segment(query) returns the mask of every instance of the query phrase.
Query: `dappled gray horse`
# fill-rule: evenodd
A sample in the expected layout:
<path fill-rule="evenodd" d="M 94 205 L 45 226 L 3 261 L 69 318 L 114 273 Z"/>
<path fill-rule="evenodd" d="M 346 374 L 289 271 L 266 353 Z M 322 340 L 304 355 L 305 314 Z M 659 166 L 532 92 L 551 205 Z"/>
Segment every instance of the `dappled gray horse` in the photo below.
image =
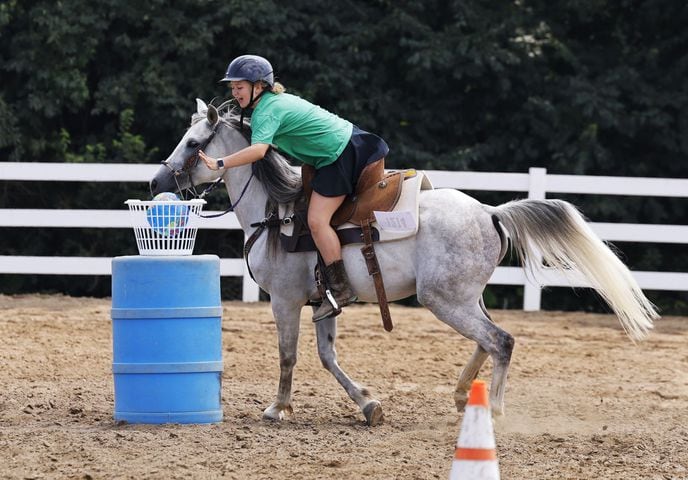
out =
<path fill-rule="evenodd" d="M 625 266 L 589 228 L 574 206 L 561 200 L 518 200 L 495 207 L 482 204 L 471 197 L 453 189 L 421 190 L 419 212 L 420 226 L 417 234 L 409 238 L 377 244 L 376 250 L 389 300 L 397 300 L 413 295 L 439 319 L 464 336 L 476 342 L 477 347 L 459 377 L 454 396 L 457 409 L 462 411 L 471 384 L 489 355 L 494 360 L 489 403 L 495 414 L 503 414 L 505 387 L 514 341 L 511 335 L 492 322 L 482 302 L 482 291 L 507 250 L 506 232 L 523 265 L 531 272 L 541 267 L 541 257 L 550 268 L 566 273 L 577 271 L 607 301 L 632 339 L 640 339 L 646 334 L 657 314 Z M 261 220 L 278 204 L 293 202 L 301 192 L 301 180 L 283 157 L 273 151 L 255 164 L 211 172 L 196 156 L 199 148 L 214 157 L 226 155 L 248 146 L 247 127 L 240 131 L 236 118 L 229 112 L 197 100 L 197 112 L 192 115 L 191 126 L 151 181 L 151 193 L 184 190 L 215 181 L 222 177 L 239 222 L 247 235 L 252 234 Z M 316 262 L 316 253 L 288 253 L 272 243 L 274 235 L 263 234 L 255 241 L 247 260 L 258 284 L 269 294 L 279 340 L 280 378 L 276 400 L 263 413 L 265 419 L 279 420 L 292 413 L 291 396 L 293 370 L 296 363 L 301 309 L 312 299 L 318 298 L 313 272 Z M 367 389 L 354 382 L 339 366 L 335 350 L 336 318 L 327 318 L 315 324 L 318 352 L 323 365 L 332 374 L 361 409 L 369 426 L 379 423 L 383 416 L 382 406 Z M 362 302 L 376 302 L 375 289 L 358 245 L 343 246 L 343 258 L 354 289 Z"/>

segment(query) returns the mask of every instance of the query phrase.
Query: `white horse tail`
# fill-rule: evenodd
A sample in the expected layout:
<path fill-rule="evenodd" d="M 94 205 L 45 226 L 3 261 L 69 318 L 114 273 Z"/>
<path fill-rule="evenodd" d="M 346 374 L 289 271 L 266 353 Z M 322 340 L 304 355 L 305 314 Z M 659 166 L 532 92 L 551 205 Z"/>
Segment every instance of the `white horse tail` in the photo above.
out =
<path fill-rule="evenodd" d="M 576 208 L 570 203 L 560 200 L 517 200 L 495 207 L 488 207 L 488 211 L 496 216 L 509 233 L 513 247 L 521 261 L 532 273 L 541 268 L 541 257 L 547 265 L 565 274 L 575 270 L 581 273 L 589 283 L 605 300 L 617 315 L 626 333 L 633 339 L 642 339 L 653 326 L 653 320 L 659 317 L 655 307 L 646 297 L 628 269 L 605 243 L 592 231 Z"/>

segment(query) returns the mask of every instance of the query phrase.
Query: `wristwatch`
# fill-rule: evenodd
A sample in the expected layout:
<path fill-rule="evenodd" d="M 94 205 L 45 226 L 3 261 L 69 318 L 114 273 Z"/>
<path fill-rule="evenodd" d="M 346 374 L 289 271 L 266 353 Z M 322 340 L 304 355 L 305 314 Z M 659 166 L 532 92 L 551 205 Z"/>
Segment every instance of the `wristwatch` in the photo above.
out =
<path fill-rule="evenodd" d="M 217 165 L 218 169 L 223 169 L 224 167 L 224 163 L 223 159 L 219 159 L 217 162 Z"/>

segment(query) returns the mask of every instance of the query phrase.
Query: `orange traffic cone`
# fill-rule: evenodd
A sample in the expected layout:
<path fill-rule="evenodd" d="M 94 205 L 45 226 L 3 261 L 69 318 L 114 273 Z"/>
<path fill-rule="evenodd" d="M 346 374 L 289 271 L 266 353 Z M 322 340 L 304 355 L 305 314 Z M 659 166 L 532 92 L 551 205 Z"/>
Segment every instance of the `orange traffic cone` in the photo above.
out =
<path fill-rule="evenodd" d="M 472 385 L 465 411 L 450 473 L 449 480 L 499 480 L 500 477 L 491 414 L 488 401 L 487 388 L 485 382 L 481 380 L 475 380 Z"/>

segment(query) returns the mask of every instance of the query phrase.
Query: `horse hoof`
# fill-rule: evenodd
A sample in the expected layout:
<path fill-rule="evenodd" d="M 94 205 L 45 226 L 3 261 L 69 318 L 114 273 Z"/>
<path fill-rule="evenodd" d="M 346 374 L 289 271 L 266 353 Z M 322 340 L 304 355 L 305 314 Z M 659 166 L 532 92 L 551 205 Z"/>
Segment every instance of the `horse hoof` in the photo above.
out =
<path fill-rule="evenodd" d="M 363 413 L 366 419 L 366 424 L 369 426 L 376 426 L 382 423 L 384 416 L 383 410 L 380 402 L 376 400 L 373 400 L 366 405 L 363 410 Z"/>
<path fill-rule="evenodd" d="M 284 419 L 288 415 L 292 415 L 293 411 L 291 406 L 281 407 L 276 404 L 274 404 L 269 407 L 263 412 L 263 420 L 272 421 L 280 421 Z"/>
<path fill-rule="evenodd" d="M 497 406 L 491 406 L 492 416 L 495 417 L 500 417 L 504 416 L 504 404 Z"/>
<path fill-rule="evenodd" d="M 468 397 L 467 392 L 462 392 L 456 391 L 454 394 L 454 399 L 456 407 L 458 413 L 460 413 L 464 411 L 467 400 Z"/>

